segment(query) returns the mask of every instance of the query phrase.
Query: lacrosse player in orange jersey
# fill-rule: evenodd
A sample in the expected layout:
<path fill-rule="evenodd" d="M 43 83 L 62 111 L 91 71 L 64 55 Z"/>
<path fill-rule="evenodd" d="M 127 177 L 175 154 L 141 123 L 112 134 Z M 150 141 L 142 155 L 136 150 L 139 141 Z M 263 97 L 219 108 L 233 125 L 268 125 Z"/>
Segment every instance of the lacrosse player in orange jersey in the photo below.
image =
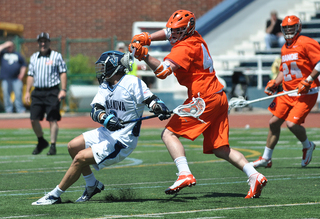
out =
<path fill-rule="evenodd" d="M 320 84 L 317 78 L 320 71 L 320 47 L 318 42 L 308 37 L 300 35 L 302 23 L 298 17 L 291 15 L 284 18 L 281 25 L 281 28 L 286 40 L 286 44 L 281 48 L 281 60 L 280 72 L 274 80 L 270 80 L 266 86 L 265 91 L 268 95 L 272 95 L 282 82 L 284 92 L 296 89 L 298 89 L 298 92 L 275 98 L 268 108 L 273 115 L 269 122 L 269 131 L 266 145 L 263 156 L 251 163 L 255 167 L 263 167 L 270 168 L 272 165 L 271 157 L 274 149 L 279 139 L 281 126 L 286 120 L 286 124 L 289 129 L 303 145 L 303 153 L 301 165 L 303 167 L 307 166 L 310 162 L 312 158 L 312 154 L 316 144 L 308 140 L 305 128 L 301 125 L 315 104 L 316 103 Z"/>
<path fill-rule="evenodd" d="M 144 32 L 134 36 L 129 47 L 129 51 L 134 53 L 135 57 L 140 60 L 144 60 L 154 72 L 157 78 L 164 79 L 168 76 L 173 73 L 180 84 L 188 88 L 188 98 L 184 104 L 191 102 L 192 98 L 202 97 L 206 104 L 206 109 L 200 117 L 203 122 L 191 117 L 180 117 L 174 114 L 162 133 L 162 139 L 177 167 L 179 172 L 177 181 L 164 192 L 167 194 L 173 194 L 179 192 L 183 187 L 196 185 L 196 181 L 189 168 L 186 157 L 185 150 L 178 137 L 183 137 L 192 140 L 196 139 L 202 133 L 204 137 L 203 146 L 203 153 L 208 154 L 214 154 L 219 158 L 223 158 L 239 169 L 245 172 L 249 178 L 250 190 L 245 198 L 259 198 L 262 188 L 266 185 L 267 179 L 253 168 L 246 159 L 243 154 L 230 148 L 228 139 L 229 135 L 228 108 L 228 100 L 223 90 L 223 86 L 217 79 L 213 66 L 213 62 L 206 43 L 201 36 L 195 29 L 195 17 L 192 12 L 185 10 L 178 10 L 172 14 L 167 23 L 167 29 L 160 30 L 151 34 Z M 142 46 L 151 45 L 151 41 L 158 41 L 160 40 L 169 40 L 173 47 L 170 53 L 165 57 L 163 62 L 148 54 L 148 49 Z"/>

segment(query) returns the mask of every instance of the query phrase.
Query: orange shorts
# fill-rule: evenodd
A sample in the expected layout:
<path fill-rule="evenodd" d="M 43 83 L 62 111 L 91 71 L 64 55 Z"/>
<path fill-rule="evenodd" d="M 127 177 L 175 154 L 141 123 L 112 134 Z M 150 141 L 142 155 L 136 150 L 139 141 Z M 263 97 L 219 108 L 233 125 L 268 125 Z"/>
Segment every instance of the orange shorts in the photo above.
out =
<path fill-rule="evenodd" d="M 296 96 L 290 96 L 286 95 L 278 97 L 275 98 L 268 108 L 269 110 L 273 115 L 286 121 L 289 121 L 299 125 L 303 123 L 304 123 L 306 117 L 310 112 L 314 106 L 317 100 L 318 94 L 319 93 L 315 93 L 315 94 Z"/>
<path fill-rule="evenodd" d="M 208 154 L 213 154 L 212 150 L 218 148 L 222 146 L 229 146 L 228 138 L 229 138 L 228 106 L 228 101 L 226 96 L 224 92 L 220 92 L 222 93 L 215 94 L 209 99 L 204 99 L 206 106 L 205 110 L 199 118 L 207 123 L 202 123 L 202 122 L 192 117 L 180 117 L 174 114 L 166 126 L 166 128 L 174 133 L 190 140 L 195 140 L 202 132 L 204 137 L 203 146 L 203 153 Z M 186 100 L 184 104 L 191 102 L 189 100 Z"/>

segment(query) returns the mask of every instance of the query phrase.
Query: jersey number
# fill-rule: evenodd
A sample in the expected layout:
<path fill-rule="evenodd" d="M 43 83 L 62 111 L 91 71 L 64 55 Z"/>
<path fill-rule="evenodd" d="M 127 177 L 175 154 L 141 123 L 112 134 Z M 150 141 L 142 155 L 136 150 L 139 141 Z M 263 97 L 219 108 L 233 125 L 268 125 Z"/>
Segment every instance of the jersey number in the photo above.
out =
<path fill-rule="evenodd" d="M 205 69 L 209 69 L 210 73 L 213 72 L 213 63 L 212 59 L 208 53 L 208 52 L 204 45 L 202 43 L 203 59 L 203 68 Z"/>
<path fill-rule="evenodd" d="M 301 78 L 303 77 L 301 71 L 298 67 L 296 62 L 291 62 L 290 65 L 290 70 L 287 64 L 285 63 L 283 63 L 283 69 L 284 81 L 291 81 L 292 79 L 292 75 L 295 75 L 295 78 Z"/>

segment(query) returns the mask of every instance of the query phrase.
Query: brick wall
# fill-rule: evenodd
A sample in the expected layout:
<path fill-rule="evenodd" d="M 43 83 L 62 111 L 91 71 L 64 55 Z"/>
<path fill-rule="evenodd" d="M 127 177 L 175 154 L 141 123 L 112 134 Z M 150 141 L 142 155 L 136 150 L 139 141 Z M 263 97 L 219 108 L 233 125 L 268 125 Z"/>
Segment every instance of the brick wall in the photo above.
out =
<path fill-rule="evenodd" d="M 175 10 L 184 9 L 194 12 L 196 17 L 200 17 L 223 0 L 180 0 L 175 1 L 165 0 L 22 0 L 1 0 L 0 13 L 0 21 L 23 24 L 24 26 L 24 32 L 23 37 L 27 39 L 34 38 L 42 31 L 48 32 L 52 38 L 62 37 L 62 47 L 64 47 L 66 38 L 107 38 L 116 36 L 118 40 L 130 40 L 132 36 L 132 24 L 136 21 L 166 21 Z"/>

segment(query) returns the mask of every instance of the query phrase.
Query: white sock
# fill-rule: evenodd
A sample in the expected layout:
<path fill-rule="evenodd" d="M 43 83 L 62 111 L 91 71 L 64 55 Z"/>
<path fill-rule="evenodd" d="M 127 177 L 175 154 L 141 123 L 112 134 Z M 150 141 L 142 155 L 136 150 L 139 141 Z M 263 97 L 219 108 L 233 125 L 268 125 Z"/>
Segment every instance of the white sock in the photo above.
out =
<path fill-rule="evenodd" d="M 309 141 L 308 138 L 303 142 L 301 142 L 303 146 L 303 149 L 308 148 L 311 146 Z"/>
<path fill-rule="evenodd" d="M 60 197 L 62 193 L 63 193 L 66 191 L 62 191 L 58 186 L 58 185 L 54 188 L 56 189 L 54 189 L 49 193 L 52 195 L 56 197 Z"/>
<path fill-rule="evenodd" d="M 245 172 L 248 177 L 252 175 L 253 174 L 258 173 L 256 169 L 251 165 L 248 163 L 243 167 L 243 172 Z"/>
<path fill-rule="evenodd" d="M 265 160 L 270 160 L 272 156 L 273 151 L 274 150 L 267 147 L 265 147 L 264 152 L 262 158 L 267 159 Z"/>
<path fill-rule="evenodd" d="M 85 179 L 86 185 L 87 186 L 94 186 L 96 181 L 96 179 L 93 173 L 90 174 L 82 177 Z"/>
<path fill-rule="evenodd" d="M 181 157 L 176 158 L 174 161 L 178 169 L 179 173 L 179 175 L 184 174 L 191 174 L 191 172 L 188 166 L 187 160 L 185 156 L 181 156 Z"/>

